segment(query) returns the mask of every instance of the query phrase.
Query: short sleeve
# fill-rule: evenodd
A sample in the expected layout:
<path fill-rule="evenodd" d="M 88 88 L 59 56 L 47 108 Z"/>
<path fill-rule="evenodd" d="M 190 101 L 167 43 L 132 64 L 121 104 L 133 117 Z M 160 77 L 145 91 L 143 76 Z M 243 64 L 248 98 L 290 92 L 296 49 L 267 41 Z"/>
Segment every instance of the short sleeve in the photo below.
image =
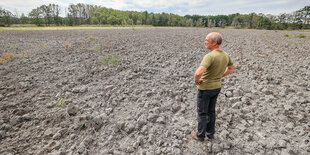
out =
<path fill-rule="evenodd" d="M 234 64 L 230 57 L 231 56 L 228 56 L 229 60 L 228 62 L 228 66 L 230 66 Z"/>
<path fill-rule="evenodd" d="M 206 55 L 205 55 L 200 65 L 201 66 L 203 66 L 207 69 L 212 63 L 212 57 L 208 54 Z"/>

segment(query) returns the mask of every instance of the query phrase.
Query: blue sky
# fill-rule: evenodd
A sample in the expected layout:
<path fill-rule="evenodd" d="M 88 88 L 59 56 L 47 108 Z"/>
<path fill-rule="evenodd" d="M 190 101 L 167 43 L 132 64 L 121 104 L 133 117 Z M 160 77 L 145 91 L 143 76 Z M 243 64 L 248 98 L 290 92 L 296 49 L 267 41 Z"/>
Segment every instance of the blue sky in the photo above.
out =
<path fill-rule="evenodd" d="M 291 13 L 306 6 L 310 6 L 310 0 L 175 0 L 177 1 L 169 0 L 0 0 L 0 7 L 1 7 L 10 11 L 14 14 L 17 12 L 20 16 L 22 12 L 23 13 L 27 14 L 33 9 L 44 4 L 48 4 L 52 3 L 60 5 L 62 13 L 63 15 L 66 7 L 67 8 L 70 3 L 76 4 L 79 3 L 98 5 L 110 8 L 121 10 L 144 11 L 159 13 L 161 12 L 172 13 L 184 16 L 188 14 L 191 15 L 197 14 L 200 15 L 226 15 L 236 13 L 246 14 L 254 12 L 267 14 L 278 15 L 281 13 Z"/>

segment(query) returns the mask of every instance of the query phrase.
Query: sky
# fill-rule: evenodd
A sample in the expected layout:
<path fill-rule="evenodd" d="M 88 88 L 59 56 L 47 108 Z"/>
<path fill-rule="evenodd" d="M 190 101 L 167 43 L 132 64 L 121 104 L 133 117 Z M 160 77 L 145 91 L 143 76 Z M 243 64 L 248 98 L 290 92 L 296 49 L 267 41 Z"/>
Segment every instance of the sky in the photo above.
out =
<path fill-rule="evenodd" d="M 19 17 L 23 12 L 26 16 L 33 9 L 45 4 L 58 4 L 61 8 L 61 15 L 64 16 L 65 9 L 68 8 L 69 4 L 74 4 L 81 3 L 95 5 L 99 5 L 104 7 L 111 8 L 119 10 L 141 11 L 145 11 L 157 13 L 161 13 L 161 12 L 177 14 L 182 16 L 187 15 L 226 15 L 235 13 L 248 14 L 253 12 L 258 13 L 277 15 L 284 13 L 291 13 L 304 7 L 310 5 L 310 0 L 0 0 L 0 7 L 10 11 L 14 14 L 18 13 Z"/>

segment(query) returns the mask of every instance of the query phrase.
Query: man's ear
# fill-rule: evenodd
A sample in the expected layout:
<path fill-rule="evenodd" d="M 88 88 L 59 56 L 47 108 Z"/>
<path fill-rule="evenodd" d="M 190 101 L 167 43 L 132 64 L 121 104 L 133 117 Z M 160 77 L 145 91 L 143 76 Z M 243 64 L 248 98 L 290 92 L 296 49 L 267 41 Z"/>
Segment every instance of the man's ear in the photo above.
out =
<path fill-rule="evenodd" d="M 216 43 L 218 42 L 214 41 L 212 43 L 214 46 L 218 44 Z"/>

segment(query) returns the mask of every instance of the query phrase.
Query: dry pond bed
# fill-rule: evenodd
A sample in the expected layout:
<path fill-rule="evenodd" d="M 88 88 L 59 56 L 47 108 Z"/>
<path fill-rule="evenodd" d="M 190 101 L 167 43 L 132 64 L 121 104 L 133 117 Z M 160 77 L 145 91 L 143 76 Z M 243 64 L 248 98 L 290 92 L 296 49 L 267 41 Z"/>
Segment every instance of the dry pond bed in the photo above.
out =
<path fill-rule="evenodd" d="M 253 30 L 174 28 L 106 28 L 102 29 L 25 30 L 1 30 L 0 37 L 0 154 L 164 154 L 310 154 L 310 149 L 310 80 L 310 33 L 300 32 Z M 205 35 L 213 30 L 223 34 L 224 40 L 222 48 L 230 54 L 237 67 L 236 71 L 223 79 L 223 87 L 217 103 L 217 115 L 215 140 L 200 143 L 191 139 L 190 132 L 196 128 L 196 88 L 193 81 L 193 73 L 208 50 L 204 46 Z M 293 37 L 301 34 L 306 35 L 305 38 Z"/>

